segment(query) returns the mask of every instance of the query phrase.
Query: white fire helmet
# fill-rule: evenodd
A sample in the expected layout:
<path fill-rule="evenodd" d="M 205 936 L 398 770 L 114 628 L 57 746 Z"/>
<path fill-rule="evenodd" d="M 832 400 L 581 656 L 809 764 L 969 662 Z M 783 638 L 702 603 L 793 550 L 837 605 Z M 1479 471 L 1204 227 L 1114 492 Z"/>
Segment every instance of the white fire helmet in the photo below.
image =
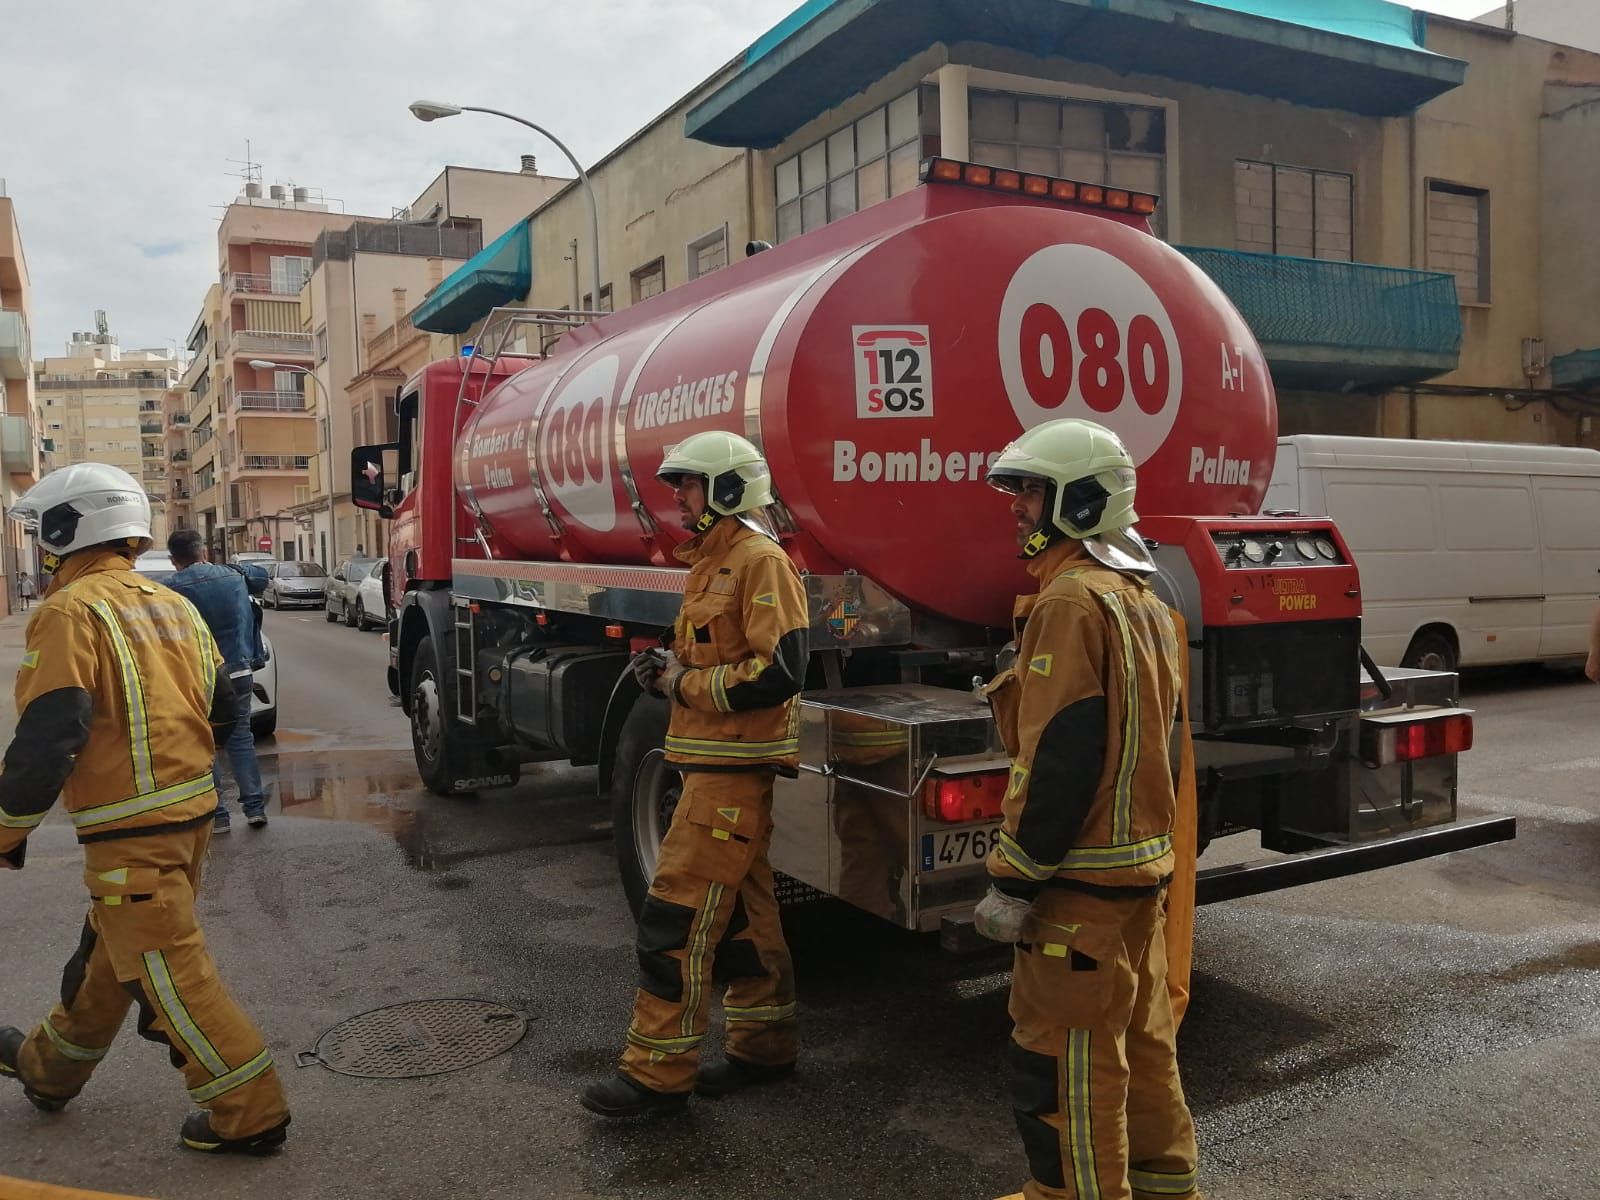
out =
<path fill-rule="evenodd" d="M 716 516 L 731 516 L 748 513 L 774 502 L 769 468 L 759 450 L 745 438 L 719 429 L 696 433 L 668 449 L 656 476 L 671 486 L 684 475 L 697 475 L 705 481 L 707 509 Z M 713 517 L 702 522 L 708 528 Z"/>
<path fill-rule="evenodd" d="M 1138 518 L 1134 508 L 1136 474 L 1132 460 L 1114 431 L 1084 419 L 1064 418 L 1043 423 L 1023 433 L 1003 450 L 987 473 L 988 482 L 999 490 L 1015 495 L 1029 478 L 1046 483 L 1046 508 L 1039 525 L 1023 548 L 1024 557 L 1033 557 L 1062 536 L 1082 541 L 1094 557 L 1114 569 L 1147 573 L 1155 569 L 1147 550 L 1133 528 Z"/>
<path fill-rule="evenodd" d="M 49 554 L 62 558 L 80 549 L 104 543 L 151 538 L 151 513 L 149 501 L 140 483 L 120 468 L 102 463 L 80 463 L 53 470 L 15 502 L 8 514 L 23 524 Z"/>

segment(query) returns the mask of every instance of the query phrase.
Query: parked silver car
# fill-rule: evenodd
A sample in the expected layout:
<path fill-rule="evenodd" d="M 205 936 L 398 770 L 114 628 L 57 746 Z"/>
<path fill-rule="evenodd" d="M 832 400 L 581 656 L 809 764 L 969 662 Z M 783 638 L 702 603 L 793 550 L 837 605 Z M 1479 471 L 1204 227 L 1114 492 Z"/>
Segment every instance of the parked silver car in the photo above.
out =
<path fill-rule="evenodd" d="M 327 621 L 331 623 L 343 617 L 346 626 L 355 627 L 359 613 L 358 600 L 358 591 L 361 581 L 381 564 L 378 559 L 367 557 L 354 557 L 346 559 L 339 564 L 327 586 L 325 612 Z"/>
<path fill-rule="evenodd" d="M 267 588 L 262 598 L 268 608 L 308 607 L 322 607 L 326 601 L 326 591 L 329 581 L 326 573 L 319 563 L 305 561 L 285 561 L 274 564 L 270 569 Z"/>

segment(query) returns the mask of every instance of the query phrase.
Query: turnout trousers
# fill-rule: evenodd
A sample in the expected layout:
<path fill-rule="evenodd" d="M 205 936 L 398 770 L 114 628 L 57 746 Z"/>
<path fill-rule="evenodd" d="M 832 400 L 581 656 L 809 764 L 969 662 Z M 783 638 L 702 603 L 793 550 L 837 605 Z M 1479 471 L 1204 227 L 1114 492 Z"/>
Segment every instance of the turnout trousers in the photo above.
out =
<path fill-rule="evenodd" d="M 1010 1006 L 1015 1027 L 1009 1052 L 1011 1101 L 1032 1176 L 1021 1194 L 1029 1200 L 1145 1200 L 1195 1196 L 1197 1149 L 1193 1122 L 1179 1082 L 1164 941 L 1165 894 L 1129 899 L 1112 899 L 1048 887 L 1038 896 L 1016 951 Z"/>
<path fill-rule="evenodd" d="M 182 1071 L 192 1100 L 211 1114 L 213 1131 L 225 1139 L 247 1138 L 287 1123 L 289 1112 L 275 1069 L 259 1032 L 226 990 L 208 951 L 195 912 L 195 897 L 211 832 L 209 818 L 196 828 L 85 845 L 85 880 L 92 899 L 80 944 L 64 970 L 60 999 L 43 1022 L 30 1033 L 19 1054 L 20 1075 L 38 1094 L 66 1100 L 78 1094 L 109 1049 L 131 1005 L 138 1004 L 138 1034 L 168 1047 L 172 1064 Z"/>
<path fill-rule="evenodd" d="M 712 984 L 724 984 L 725 1052 L 747 1063 L 776 1066 L 794 1062 L 797 1052 L 793 968 L 781 928 L 768 851 L 772 830 L 773 772 L 685 772 L 682 795 L 662 844 L 655 877 L 640 914 L 637 935 L 640 982 L 620 1070 L 635 1081 L 658 1092 L 686 1092 L 693 1087 L 698 1070 L 698 1050 L 708 1027 Z"/>

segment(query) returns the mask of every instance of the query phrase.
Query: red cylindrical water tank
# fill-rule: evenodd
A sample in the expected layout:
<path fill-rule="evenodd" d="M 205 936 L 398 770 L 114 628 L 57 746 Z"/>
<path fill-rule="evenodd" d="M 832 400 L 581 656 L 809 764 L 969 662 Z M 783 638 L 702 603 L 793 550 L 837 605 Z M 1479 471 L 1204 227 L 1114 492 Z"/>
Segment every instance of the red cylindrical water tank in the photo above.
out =
<path fill-rule="evenodd" d="M 1029 587 L 1017 561 L 1008 501 L 982 483 L 987 461 L 1021 430 L 1057 416 L 1086 416 L 1118 431 L 1139 468 L 1138 509 L 1147 514 L 1220 515 L 1257 512 L 1270 474 L 1276 442 L 1276 403 L 1264 358 L 1244 321 L 1212 281 L 1178 252 L 1134 226 L 1079 210 L 984 201 L 881 229 L 857 217 L 865 236 L 737 264 L 744 278 L 726 290 L 691 292 L 677 306 L 657 301 L 601 322 L 591 334 L 617 330 L 508 379 L 480 407 L 457 448 L 458 478 L 489 521 L 497 556 L 617 563 L 662 562 L 682 534 L 669 491 L 653 478 L 667 447 L 699 429 L 722 428 L 752 437 L 767 453 L 778 493 L 799 530 L 788 546 L 801 566 L 823 574 L 854 568 L 916 608 L 958 620 L 1005 625 L 1013 596 Z"/>

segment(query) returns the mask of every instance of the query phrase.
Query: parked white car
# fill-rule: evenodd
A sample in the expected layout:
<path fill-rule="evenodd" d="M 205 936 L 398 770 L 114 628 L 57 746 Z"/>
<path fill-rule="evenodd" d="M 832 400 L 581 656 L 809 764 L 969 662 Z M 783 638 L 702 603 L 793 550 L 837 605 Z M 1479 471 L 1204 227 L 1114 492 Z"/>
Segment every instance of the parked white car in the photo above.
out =
<path fill-rule="evenodd" d="M 257 738 L 270 736 L 275 732 L 277 724 L 277 709 L 278 665 L 270 638 L 263 630 L 263 644 L 265 648 L 266 664 L 264 668 L 254 673 L 252 702 L 250 718 L 252 732 Z M 154 549 L 139 556 L 134 568 L 154 582 L 165 584 L 176 571 L 166 549 Z M 260 601 L 251 596 L 250 602 L 258 620 L 261 612 Z"/>
<path fill-rule="evenodd" d="M 385 568 L 381 563 L 366 574 L 358 585 L 355 621 L 357 627 L 363 630 L 386 627 L 388 623 L 388 607 L 384 584 Z"/>

